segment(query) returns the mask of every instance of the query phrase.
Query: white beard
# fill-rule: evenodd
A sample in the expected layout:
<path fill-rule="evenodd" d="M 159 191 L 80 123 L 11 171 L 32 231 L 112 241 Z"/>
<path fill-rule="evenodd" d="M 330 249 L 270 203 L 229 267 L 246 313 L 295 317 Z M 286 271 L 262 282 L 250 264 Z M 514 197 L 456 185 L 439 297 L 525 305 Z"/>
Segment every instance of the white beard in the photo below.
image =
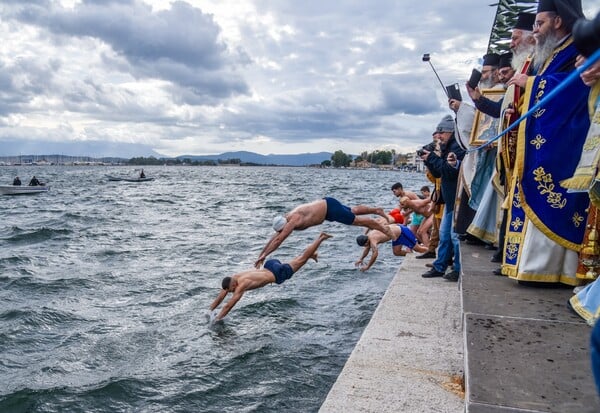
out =
<path fill-rule="evenodd" d="M 529 55 L 531 55 L 534 49 L 534 45 L 527 47 L 520 47 L 518 51 L 513 51 L 513 55 L 512 59 L 511 64 L 516 73 L 520 73 L 523 66 Z"/>

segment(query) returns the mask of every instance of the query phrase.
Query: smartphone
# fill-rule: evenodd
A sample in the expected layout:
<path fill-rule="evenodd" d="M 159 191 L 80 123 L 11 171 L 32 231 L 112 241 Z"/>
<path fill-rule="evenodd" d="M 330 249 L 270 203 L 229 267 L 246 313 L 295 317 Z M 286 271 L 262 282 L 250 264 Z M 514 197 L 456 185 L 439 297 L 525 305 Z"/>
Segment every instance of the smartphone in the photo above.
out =
<path fill-rule="evenodd" d="M 462 97 L 459 89 L 459 85 L 457 83 L 450 85 L 446 86 L 447 95 L 449 99 L 454 99 L 460 101 L 462 101 Z"/>
<path fill-rule="evenodd" d="M 471 75 L 471 76 L 468 81 L 468 85 L 473 89 L 477 88 L 479 82 L 481 78 L 482 74 L 479 70 L 475 69 L 473 69 Z"/>

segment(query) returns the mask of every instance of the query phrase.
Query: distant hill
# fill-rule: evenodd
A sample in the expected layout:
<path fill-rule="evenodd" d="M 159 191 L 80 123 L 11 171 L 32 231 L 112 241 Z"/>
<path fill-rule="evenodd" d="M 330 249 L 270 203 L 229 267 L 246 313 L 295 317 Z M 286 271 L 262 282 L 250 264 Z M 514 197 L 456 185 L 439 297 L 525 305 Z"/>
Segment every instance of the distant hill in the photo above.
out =
<path fill-rule="evenodd" d="M 215 161 L 220 160 L 239 159 L 245 163 L 252 163 L 264 165 L 307 166 L 308 165 L 319 164 L 326 160 L 331 160 L 332 153 L 328 152 L 310 153 L 282 155 L 271 154 L 267 155 L 263 155 L 246 151 L 239 151 L 237 152 L 229 152 L 213 155 L 204 155 L 200 156 L 194 155 L 186 155 L 176 156 L 179 160 L 188 159 L 201 162 L 211 160 Z"/>
<path fill-rule="evenodd" d="M 98 141 L 66 141 L 62 142 L 48 141 L 6 140 L 0 142 L 0 154 L 7 156 L 34 155 L 61 154 L 67 156 L 83 156 L 97 158 L 110 157 L 129 158 L 142 156 L 147 157 L 153 156 L 159 158 L 164 156 L 153 150 L 150 146 L 143 144 L 114 142 Z"/>

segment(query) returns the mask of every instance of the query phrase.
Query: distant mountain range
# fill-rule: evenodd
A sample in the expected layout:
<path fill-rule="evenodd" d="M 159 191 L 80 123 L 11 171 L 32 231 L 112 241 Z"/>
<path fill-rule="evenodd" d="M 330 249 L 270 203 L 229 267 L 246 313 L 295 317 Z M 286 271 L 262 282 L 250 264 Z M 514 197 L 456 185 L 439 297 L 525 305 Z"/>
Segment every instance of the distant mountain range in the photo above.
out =
<path fill-rule="evenodd" d="M 137 157 L 153 157 L 159 159 L 174 159 L 158 153 L 147 145 L 141 144 L 115 142 L 95 141 L 61 142 L 41 141 L 9 140 L 0 142 L 0 161 L 15 163 L 15 159 L 21 158 L 22 162 L 31 162 L 48 157 L 50 162 L 56 162 L 58 157 L 68 158 L 81 157 L 98 160 L 110 158 L 111 161 L 126 160 Z M 238 151 L 211 155 L 182 155 L 174 158 L 182 160 L 187 159 L 194 161 L 224 160 L 238 159 L 243 163 L 249 163 L 263 165 L 274 165 L 301 166 L 319 164 L 326 160 L 331 160 L 332 153 L 328 152 L 308 153 L 282 155 L 272 154 L 266 155 L 245 151 Z"/>
<path fill-rule="evenodd" d="M 115 142 L 99 141 L 66 141 L 62 142 L 46 141 L 10 140 L 0 141 L 0 154 L 4 156 L 29 156 L 34 155 L 38 157 L 51 154 L 58 154 L 67 156 L 84 157 L 92 157 L 97 159 L 107 157 L 116 157 L 128 159 L 141 156 L 146 157 L 154 156 L 158 158 L 164 157 L 145 144 Z"/>
<path fill-rule="evenodd" d="M 215 155 L 204 155 L 200 156 L 194 155 L 186 155 L 176 156 L 179 160 L 187 159 L 194 161 L 224 160 L 237 159 L 244 163 L 253 163 L 263 165 L 276 165 L 301 166 L 319 164 L 326 160 L 331 160 L 332 153 L 328 152 L 310 153 L 279 155 L 274 154 L 264 155 L 246 151 L 240 151 L 236 152 L 227 152 Z"/>

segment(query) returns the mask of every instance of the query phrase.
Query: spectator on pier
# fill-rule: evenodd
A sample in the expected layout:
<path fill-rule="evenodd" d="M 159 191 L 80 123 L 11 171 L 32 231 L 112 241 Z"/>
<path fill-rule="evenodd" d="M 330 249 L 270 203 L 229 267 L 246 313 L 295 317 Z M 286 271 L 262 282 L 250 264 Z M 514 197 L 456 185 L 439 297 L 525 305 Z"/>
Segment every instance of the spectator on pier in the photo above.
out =
<path fill-rule="evenodd" d="M 437 258 L 433 263 L 433 269 L 421 275 L 425 278 L 442 277 L 450 281 L 458 281 L 461 269 L 460 264 L 460 247 L 458 238 L 453 226 L 453 213 L 458 181 L 460 161 L 464 158 L 465 152 L 456 141 L 454 132 L 455 126 L 453 117 L 447 114 L 440 122 L 435 130 L 436 139 L 440 140 L 441 156 L 433 152 L 425 151 L 421 157 L 433 176 L 441 178 L 441 192 L 446 205 L 440 228 L 440 239 Z M 454 269 L 445 277 L 445 272 L 451 260 L 454 255 Z"/>

